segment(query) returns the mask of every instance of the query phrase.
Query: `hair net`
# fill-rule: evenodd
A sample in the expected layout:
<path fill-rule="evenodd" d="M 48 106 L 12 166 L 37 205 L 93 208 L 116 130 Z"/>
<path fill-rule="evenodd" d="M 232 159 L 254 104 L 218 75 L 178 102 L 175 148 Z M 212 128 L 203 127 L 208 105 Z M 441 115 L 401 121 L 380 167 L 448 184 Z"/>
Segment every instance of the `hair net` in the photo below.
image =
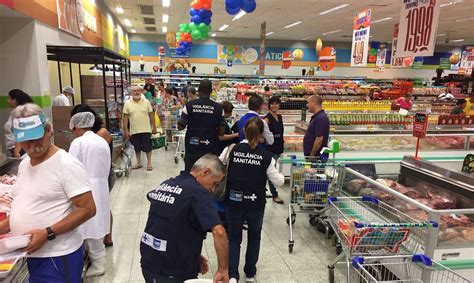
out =
<path fill-rule="evenodd" d="M 74 95 L 75 93 L 74 87 L 73 89 L 71 86 L 67 86 L 63 88 L 63 93 L 70 93 Z"/>
<path fill-rule="evenodd" d="M 70 120 L 69 125 L 70 130 L 72 130 L 75 128 L 82 128 L 80 129 L 86 128 L 90 128 L 94 125 L 95 119 L 95 115 L 89 112 L 81 112 L 72 116 Z"/>

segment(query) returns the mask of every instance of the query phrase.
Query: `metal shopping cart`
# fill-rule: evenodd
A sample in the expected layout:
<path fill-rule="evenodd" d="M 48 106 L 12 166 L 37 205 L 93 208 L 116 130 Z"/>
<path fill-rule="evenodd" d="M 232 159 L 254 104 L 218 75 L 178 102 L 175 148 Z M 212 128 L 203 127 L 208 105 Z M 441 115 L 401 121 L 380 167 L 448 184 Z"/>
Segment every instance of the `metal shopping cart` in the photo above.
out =
<path fill-rule="evenodd" d="M 163 129 L 166 139 L 165 150 L 168 150 L 169 145 L 176 145 L 175 153 L 174 158 L 176 165 L 179 161 L 179 156 L 184 159 L 184 143 L 185 131 L 180 131 L 177 126 L 178 120 L 180 115 L 178 110 L 173 111 L 164 111 L 161 123 L 162 123 Z"/>
<path fill-rule="evenodd" d="M 295 160 L 292 162 L 290 186 L 291 190 L 291 197 L 288 212 L 287 224 L 289 225 L 289 232 L 290 236 L 289 243 L 289 252 L 292 253 L 294 245 L 293 232 L 293 224 L 295 224 L 297 208 L 301 211 L 312 213 L 310 217 L 310 223 L 313 225 L 320 224 L 325 227 L 326 235 L 329 236 L 329 230 L 330 226 L 327 221 L 326 213 L 329 207 L 328 198 L 331 196 L 336 196 L 341 189 L 344 178 L 344 165 L 330 160 L 312 158 L 307 161 L 299 161 Z"/>
<path fill-rule="evenodd" d="M 329 272 L 329 282 L 334 282 L 334 267 L 344 256 L 346 260 L 348 282 L 350 282 L 350 266 L 349 259 L 354 256 L 373 256 L 402 255 L 411 255 L 420 251 L 427 238 L 427 228 L 439 226 L 436 222 L 427 221 L 425 222 L 416 220 L 408 215 L 373 197 L 329 197 L 330 206 L 329 217 L 329 221 L 342 247 L 342 253 L 337 256 L 328 266 Z"/>
<path fill-rule="evenodd" d="M 461 276 L 452 270 L 441 264 L 431 260 L 428 256 L 418 254 L 411 256 L 402 256 L 374 257 L 362 257 L 358 256 L 352 258 L 351 282 L 364 282 L 368 283 L 385 282 L 396 282 L 413 283 L 417 282 L 432 283 L 468 283 L 473 281 Z"/>

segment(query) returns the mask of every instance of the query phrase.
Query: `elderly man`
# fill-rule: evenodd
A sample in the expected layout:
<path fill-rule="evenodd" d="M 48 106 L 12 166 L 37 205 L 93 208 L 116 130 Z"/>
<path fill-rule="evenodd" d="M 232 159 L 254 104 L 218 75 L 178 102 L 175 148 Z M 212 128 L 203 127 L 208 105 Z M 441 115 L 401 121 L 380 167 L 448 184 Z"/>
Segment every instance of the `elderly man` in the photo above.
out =
<path fill-rule="evenodd" d="M 137 162 L 133 169 L 138 169 L 142 168 L 141 153 L 142 151 L 146 153 L 147 161 L 147 170 L 149 171 L 153 170 L 151 159 L 152 151 L 151 135 L 157 133 L 155 122 L 154 113 L 150 102 L 142 95 L 140 87 L 134 86 L 132 89 L 132 98 L 125 103 L 123 110 L 124 115 L 123 119 L 124 133 L 124 138 L 130 140 L 135 149 L 136 158 Z"/>
<path fill-rule="evenodd" d="M 65 88 L 64 86 L 62 93 L 57 96 L 53 99 L 53 106 L 71 106 L 71 101 L 70 103 L 69 97 L 70 97 L 74 96 L 75 92 L 74 88 L 73 88 L 70 86 L 66 86 Z"/>
<path fill-rule="evenodd" d="M 103 275 L 105 272 L 105 260 L 106 252 L 104 242 L 104 236 L 110 233 L 110 215 L 108 179 L 110 170 L 111 159 L 109 145 L 103 138 L 91 131 L 95 121 L 95 114 L 88 112 L 80 112 L 71 117 L 69 125 L 70 129 L 77 138 L 73 140 L 68 153 L 75 157 L 85 166 L 91 185 L 97 213 L 94 217 L 90 219 L 80 226 L 80 231 L 82 236 L 85 241 L 88 254 L 91 261 L 91 266 L 87 269 L 86 277 Z"/>
<path fill-rule="evenodd" d="M 307 107 L 310 113 L 314 113 L 308 126 L 303 142 L 304 150 L 304 155 L 308 157 L 318 157 L 322 156 L 327 157 L 327 154 L 321 154 L 322 147 L 327 147 L 328 143 L 329 135 L 330 125 L 328 117 L 322 107 L 323 101 L 321 97 L 317 95 L 312 95 L 308 100 Z"/>
<path fill-rule="evenodd" d="M 142 237 L 140 246 L 142 271 L 146 282 L 165 282 L 169 283 L 180 282 L 197 277 L 199 272 L 203 274 L 207 273 L 209 269 L 206 258 L 201 253 L 203 240 L 207 231 L 212 231 L 218 262 L 218 268 L 214 275 L 214 282 L 228 282 L 228 244 L 226 232 L 213 205 L 213 199 L 211 194 L 224 176 L 224 166 L 216 156 L 207 154 L 196 161 L 190 172 L 182 171 L 179 176 L 165 181 L 159 186 L 148 194 L 148 199 L 151 203 L 146 227 Z"/>
<path fill-rule="evenodd" d="M 16 140 L 29 155 L 19 165 L 17 182 L 13 191 L 13 199 L 9 218 L 0 223 L 0 234 L 10 232 L 14 235 L 30 234 L 31 238 L 29 245 L 24 249 L 28 254 L 28 268 L 30 276 L 29 282 L 81 282 L 81 277 L 83 266 L 83 240 L 77 228 L 88 219 L 94 216 L 96 211 L 90 185 L 87 174 L 82 164 L 76 159 L 50 142 L 54 131 L 38 106 L 33 104 L 26 104 L 16 108 L 12 113 L 13 121 L 13 132 Z"/>

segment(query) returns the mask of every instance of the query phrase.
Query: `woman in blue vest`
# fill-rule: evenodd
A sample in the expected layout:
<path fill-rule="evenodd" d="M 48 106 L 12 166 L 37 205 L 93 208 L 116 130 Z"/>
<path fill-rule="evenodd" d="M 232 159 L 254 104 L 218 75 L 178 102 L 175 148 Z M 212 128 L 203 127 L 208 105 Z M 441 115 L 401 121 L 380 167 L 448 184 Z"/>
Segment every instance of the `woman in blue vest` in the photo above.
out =
<path fill-rule="evenodd" d="M 276 186 L 282 186 L 284 183 L 284 176 L 277 171 L 275 165 L 275 161 L 272 157 L 272 153 L 257 146 L 260 140 L 263 136 L 264 128 L 264 123 L 259 117 L 255 117 L 248 120 L 244 128 L 245 138 L 243 141 L 235 146 L 229 156 L 229 161 L 227 184 L 226 209 L 228 225 L 229 245 L 229 273 L 230 283 L 238 282 L 240 277 L 238 271 L 240 255 L 240 247 L 242 239 L 243 224 L 247 221 L 248 227 L 248 241 L 244 271 L 248 282 L 254 281 L 257 272 L 256 265 L 259 256 L 261 233 L 266 202 L 265 193 L 267 180 L 269 180 Z M 228 148 L 226 148 L 221 155 L 219 159 L 224 160 L 227 155 Z"/>

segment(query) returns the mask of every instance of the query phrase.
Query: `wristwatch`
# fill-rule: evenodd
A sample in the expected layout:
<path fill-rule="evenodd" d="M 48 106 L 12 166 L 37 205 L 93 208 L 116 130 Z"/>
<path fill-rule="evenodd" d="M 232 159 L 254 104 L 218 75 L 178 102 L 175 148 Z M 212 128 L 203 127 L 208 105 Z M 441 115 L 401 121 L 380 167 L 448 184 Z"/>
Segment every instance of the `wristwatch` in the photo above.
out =
<path fill-rule="evenodd" d="M 54 232 L 51 227 L 47 227 L 46 229 L 47 233 L 47 239 L 50 240 L 50 241 L 55 239 L 56 238 L 56 234 Z"/>

